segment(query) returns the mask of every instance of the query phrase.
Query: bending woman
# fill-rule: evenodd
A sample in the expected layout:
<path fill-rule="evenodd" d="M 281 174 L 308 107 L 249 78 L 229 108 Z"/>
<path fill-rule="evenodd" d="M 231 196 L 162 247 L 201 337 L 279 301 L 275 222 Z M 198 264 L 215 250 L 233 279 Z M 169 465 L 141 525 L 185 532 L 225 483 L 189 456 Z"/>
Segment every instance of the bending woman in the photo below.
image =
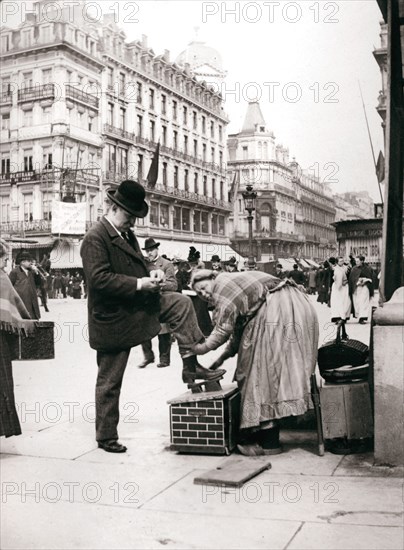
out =
<path fill-rule="evenodd" d="M 198 295 L 214 307 L 214 329 L 205 342 L 194 347 L 194 352 L 199 355 L 205 354 L 230 340 L 228 347 L 211 368 L 219 367 L 225 359 L 238 353 L 237 367 L 234 375 L 241 393 L 240 436 L 239 450 L 246 455 L 275 454 L 280 453 L 278 418 L 301 415 L 307 411 L 310 401 L 310 376 L 314 371 L 317 359 L 318 337 L 318 319 L 313 307 L 304 293 L 292 282 L 255 271 L 236 273 L 215 273 L 209 270 L 201 270 L 194 273 L 191 284 Z"/>

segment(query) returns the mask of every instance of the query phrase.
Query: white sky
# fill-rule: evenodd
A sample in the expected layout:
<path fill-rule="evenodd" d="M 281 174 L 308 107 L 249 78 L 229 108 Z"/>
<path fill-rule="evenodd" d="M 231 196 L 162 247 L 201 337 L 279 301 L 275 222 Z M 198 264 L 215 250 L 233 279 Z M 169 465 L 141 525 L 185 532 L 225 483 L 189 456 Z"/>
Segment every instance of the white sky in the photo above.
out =
<path fill-rule="evenodd" d="M 248 101 L 261 92 L 260 104 L 268 126 L 274 131 L 277 141 L 290 148 L 290 159 L 294 156 L 304 169 L 318 163 L 321 176 L 336 180 L 332 185 L 333 192 L 368 190 L 375 201 L 380 200 L 358 84 L 360 80 L 376 155 L 383 146 L 381 120 L 375 109 L 381 84 L 379 68 L 372 54 L 373 49 L 380 46 L 380 22 L 382 18 L 376 0 L 339 0 L 334 2 L 307 0 L 292 2 L 285 0 L 272 1 L 204 2 L 197 0 L 136 0 L 99 0 L 95 3 L 105 12 L 114 11 L 118 23 L 126 32 L 128 40 L 140 39 L 142 34 L 148 35 L 148 44 L 157 55 L 169 49 L 172 62 L 195 36 L 193 27 L 199 27 L 199 38 L 218 50 L 222 57 L 224 68 L 227 72 L 225 109 L 230 118 L 229 133 L 237 132 L 241 127 Z M 290 98 L 294 97 L 296 89 L 301 91 L 301 99 L 295 103 L 285 100 L 281 90 L 288 90 L 288 83 L 296 83 L 298 87 L 289 87 Z M 268 83 L 279 83 L 270 98 Z M 235 9 L 239 14 L 239 22 L 228 12 Z M 237 86 L 240 92 L 237 98 L 231 93 Z M 337 102 L 325 103 L 327 96 Z M 294 23 L 286 20 L 298 19 L 299 14 L 301 19 Z M 315 101 L 316 86 L 319 101 Z M 257 83 L 248 88 L 247 83 Z M 31 2 L 25 2 L 27 9 Z M 333 22 L 325 22 L 326 17 Z"/>

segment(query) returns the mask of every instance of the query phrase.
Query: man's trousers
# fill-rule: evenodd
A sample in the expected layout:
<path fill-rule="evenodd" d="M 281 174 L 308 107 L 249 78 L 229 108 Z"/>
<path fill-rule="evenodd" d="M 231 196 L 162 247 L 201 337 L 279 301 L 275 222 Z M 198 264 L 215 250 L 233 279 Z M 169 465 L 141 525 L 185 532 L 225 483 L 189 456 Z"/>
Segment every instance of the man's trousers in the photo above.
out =
<path fill-rule="evenodd" d="M 112 439 L 118 439 L 117 427 L 119 420 L 119 400 L 123 378 L 130 352 L 130 348 L 125 350 L 114 350 L 109 352 L 97 351 L 98 375 L 96 385 L 96 437 L 97 441 Z M 161 295 L 159 320 L 163 323 L 167 323 L 177 339 L 180 353 L 182 357 L 194 355 L 190 350 L 194 345 L 201 342 L 204 337 L 199 327 L 192 302 L 187 296 L 174 292 L 165 292 Z"/>

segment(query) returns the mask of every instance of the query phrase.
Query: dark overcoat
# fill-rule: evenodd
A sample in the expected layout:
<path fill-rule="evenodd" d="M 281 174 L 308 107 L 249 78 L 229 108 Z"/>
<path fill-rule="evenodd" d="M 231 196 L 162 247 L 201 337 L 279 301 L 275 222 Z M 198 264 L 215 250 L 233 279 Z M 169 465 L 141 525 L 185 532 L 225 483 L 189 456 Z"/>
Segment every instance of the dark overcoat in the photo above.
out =
<path fill-rule="evenodd" d="M 32 319 L 40 319 L 40 312 L 37 293 L 37 286 L 40 286 L 41 277 L 30 270 L 28 270 L 28 275 L 19 265 L 10 272 L 9 277 L 15 289 L 21 298 Z"/>
<path fill-rule="evenodd" d="M 88 292 L 88 322 L 90 346 L 98 351 L 111 352 L 128 349 L 156 336 L 160 332 L 159 313 L 159 294 L 137 292 L 137 279 L 144 277 L 149 277 L 149 273 L 138 243 L 132 231 L 129 233 L 131 245 L 122 238 L 104 217 L 91 228 L 85 236 L 81 248 L 81 253 Z"/>

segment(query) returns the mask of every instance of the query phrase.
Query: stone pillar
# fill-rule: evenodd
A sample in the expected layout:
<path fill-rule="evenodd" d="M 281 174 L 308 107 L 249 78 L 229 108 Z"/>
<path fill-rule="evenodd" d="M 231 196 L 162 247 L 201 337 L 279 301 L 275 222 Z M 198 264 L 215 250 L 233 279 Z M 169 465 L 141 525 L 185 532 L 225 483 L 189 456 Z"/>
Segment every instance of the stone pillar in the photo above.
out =
<path fill-rule="evenodd" d="M 374 405 L 375 427 L 375 462 L 379 464 L 404 465 L 404 342 L 404 286 L 395 291 L 390 301 L 377 309 L 374 314 L 373 341 L 374 373 Z"/>

